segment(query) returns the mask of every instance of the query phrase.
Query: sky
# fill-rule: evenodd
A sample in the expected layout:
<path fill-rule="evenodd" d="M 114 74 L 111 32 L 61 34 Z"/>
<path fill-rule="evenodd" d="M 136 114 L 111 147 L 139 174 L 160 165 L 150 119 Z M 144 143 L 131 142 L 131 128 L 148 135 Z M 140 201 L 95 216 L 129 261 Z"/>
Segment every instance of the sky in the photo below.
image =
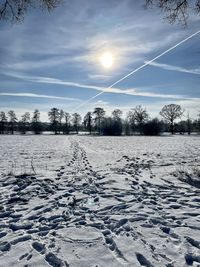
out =
<path fill-rule="evenodd" d="M 200 16 L 190 15 L 187 28 L 179 24 L 170 25 L 164 18 L 164 14 L 156 8 L 144 9 L 143 5 L 144 1 L 122 0 L 78 0 L 68 1 L 64 0 L 61 5 L 49 13 L 44 11 L 33 9 L 27 13 L 23 22 L 16 24 L 12 24 L 8 22 L 0 22 L 0 111 L 15 110 L 19 118 L 25 111 L 32 112 L 36 108 L 40 110 L 42 121 L 48 120 L 47 112 L 54 107 L 58 108 L 70 113 L 78 112 L 82 115 L 89 111 L 93 111 L 94 107 L 103 107 L 109 116 L 113 109 L 120 108 L 124 115 L 131 109 L 138 105 L 144 106 L 152 117 L 157 116 L 164 105 L 173 103 L 181 105 L 185 110 L 185 117 L 189 111 L 191 117 L 196 118 L 200 110 L 200 33 L 131 75 L 108 90 L 108 87 L 129 73 L 194 33 L 200 30 Z M 100 61 L 101 56 L 108 51 L 113 55 L 113 64 L 111 68 L 104 68 Z M 104 93 L 94 98 L 93 97 L 103 91 Z"/>

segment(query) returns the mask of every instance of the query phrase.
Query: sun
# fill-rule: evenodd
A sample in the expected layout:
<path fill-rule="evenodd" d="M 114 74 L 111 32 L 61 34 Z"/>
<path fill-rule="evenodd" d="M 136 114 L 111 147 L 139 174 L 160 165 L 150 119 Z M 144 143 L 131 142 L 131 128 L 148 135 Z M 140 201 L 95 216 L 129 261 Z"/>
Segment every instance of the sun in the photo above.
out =
<path fill-rule="evenodd" d="M 108 52 L 105 52 L 101 55 L 100 60 L 101 64 L 103 67 L 108 69 L 112 67 L 113 65 L 114 57 L 113 59 L 113 54 L 111 52 L 107 51 Z"/>

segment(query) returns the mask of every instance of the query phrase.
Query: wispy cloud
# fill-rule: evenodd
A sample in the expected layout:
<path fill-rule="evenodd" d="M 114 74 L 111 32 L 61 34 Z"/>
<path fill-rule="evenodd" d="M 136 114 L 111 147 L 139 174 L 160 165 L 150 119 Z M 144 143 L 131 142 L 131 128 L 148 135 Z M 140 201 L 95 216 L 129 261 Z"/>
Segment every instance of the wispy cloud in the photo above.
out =
<path fill-rule="evenodd" d="M 14 93 L 0 92 L 0 96 L 6 96 L 23 97 L 40 98 L 57 99 L 61 100 L 74 101 L 81 101 L 80 99 L 76 98 L 63 97 L 59 96 L 45 95 L 41 94 L 29 93 L 24 92 L 22 93 Z"/>
<path fill-rule="evenodd" d="M 167 64 L 160 63 L 153 61 L 155 62 L 151 62 L 149 65 L 160 68 L 165 70 L 176 71 L 186 73 L 200 75 L 200 66 L 199 68 L 189 69 L 188 69 L 178 66 L 171 65 Z"/>
<path fill-rule="evenodd" d="M 105 80 L 111 78 L 111 75 L 96 74 L 89 74 L 88 77 L 89 79 L 94 80 Z"/>
<path fill-rule="evenodd" d="M 114 87 L 110 88 L 101 86 L 98 86 L 86 84 L 76 83 L 78 82 L 65 81 L 58 79 L 48 77 L 36 76 L 29 76 L 21 74 L 15 73 L 7 73 L 7 75 L 20 79 L 31 82 L 36 83 L 55 84 L 60 85 L 74 87 L 78 88 L 89 89 L 107 93 L 122 94 L 135 96 L 152 97 L 176 99 L 192 99 L 188 97 L 180 95 L 162 94 L 151 92 L 141 92 L 140 93 L 139 88 L 135 88 L 123 89 Z M 46 97 L 48 96 L 43 96 Z"/>
<path fill-rule="evenodd" d="M 50 67 L 54 67 L 58 65 L 66 64 L 73 61 L 74 58 L 72 57 L 68 57 L 65 55 L 61 55 L 59 56 L 49 56 L 49 58 L 42 59 L 38 60 L 35 60 L 34 58 L 31 60 L 21 60 L 17 62 L 13 62 L 5 64 L 2 65 L 3 68 L 15 70 L 23 70 L 21 71 L 29 69 L 30 70 L 46 68 Z"/>

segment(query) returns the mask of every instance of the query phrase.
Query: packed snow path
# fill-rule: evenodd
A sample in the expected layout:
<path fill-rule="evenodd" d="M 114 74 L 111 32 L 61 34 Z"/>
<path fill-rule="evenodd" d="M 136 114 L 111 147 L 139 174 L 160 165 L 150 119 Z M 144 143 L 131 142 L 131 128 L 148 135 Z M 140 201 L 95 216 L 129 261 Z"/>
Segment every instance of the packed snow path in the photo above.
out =
<path fill-rule="evenodd" d="M 137 267 L 144 266 L 149 267 L 164 266 L 169 267 L 192 266 L 200 266 L 200 216 L 199 212 L 200 200 L 199 189 L 179 180 L 169 173 L 164 173 L 169 163 L 163 160 L 160 154 L 149 157 L 149 153 L 144 153 L 138 157 L 134 156 L 124 155 L 111 163 L 107 163 L 103 168 L 93 167 L 87 154 L 87 146 L 75 137 L 69 137 L 70 145 L 70 154 L 65 164 L 56 169 L 57 176 L 49 178 L 43 177 L 36 174 L 2 175 L 0 181 L 1 194 L 0 199 L 0 266 L 45 266 L 100 267 L 107 266 L 111 267 L 126 266 Z M 93 151 L 88 149 L 91 158 Z M 160 174 L 159 179 L 155 178 Z"/>

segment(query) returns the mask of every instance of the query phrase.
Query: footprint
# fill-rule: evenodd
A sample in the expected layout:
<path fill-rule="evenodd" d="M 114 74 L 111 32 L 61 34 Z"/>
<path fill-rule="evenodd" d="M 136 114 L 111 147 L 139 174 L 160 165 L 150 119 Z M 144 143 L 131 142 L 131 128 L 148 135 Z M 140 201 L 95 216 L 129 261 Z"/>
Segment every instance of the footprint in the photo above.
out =
<path fill-rule="evenodd" d="M 65 260 L 64 262 L 60 259 L 54 254 L 51 252 L 47 253 L 45 256 L 45 260 L 48 262 L 50 266 L 57 267 L 69 267 L 69 265 Z"/>
<path fill-rule="evenodd" d="M 136 253 L 137 260 L 138 260 L 141 265 L 141 266 L 148 267 L 156 267 L 150 263 L 142 254 L 138 253 Z"/>
<path fill-rule="evenodd" d="M 42 254 L 45 252 L 45 245 L 37 241 L 35 241 L 32 243 L 32 247 L 37 251 Z"/>
<path fill-rule="evenodd" d="M 21 236 L 20 236 L 14 239 L 10 242 L 12 245 L 15 245 L 21 242 L 24 242 L 31 239 L 31 235 L 28 234 L 27 236 L 26 234 Z"/>
<path fill-rule="evenodd" d="M 19 259 L 20 261 L 25 258 L 30 254 L 26 253 L 22 255 L 19 257 Z"/>
<path fill-rule="evenodd" d="M 32 254 L 29 254 L 26 259 L 27 259 L 28 262 L 32 257 Z"/>
<path fill-rule="evenodd" d="M 11 246 L 11 244 L 10 243 L 5 241 L 5 242 L 0 243 L 0 251 L 5 252 L 10 250 Z"/>
<path fill-rule="evenodd" d="M 110 237 L 106 236 L 105 239 L 105 241 L 108 247 L 114 254 L 118 260 L 124 262 L 122 263 L 127 263 L 127 259 L 126 259 L 121 251 L 120 251 L 112 237 Z"/>
<path fill-rule="evenodd" d="M 186 254 L 185 256 L 185 260 L 187 264 L 192 266 L 193 264 L 193 262 L 197 262 L 200 263 L 200 256 L 198 256 L 191 254 Z M 197 266 L 199 266 L 198 264 Z"/>
<path fill-rule="evenodd" d="M 200 242 L 193 239 L 193 238 L 187 236 L 185 237 L 188 242 L 193 246 L 199 249 L 200 249 Z"/>

